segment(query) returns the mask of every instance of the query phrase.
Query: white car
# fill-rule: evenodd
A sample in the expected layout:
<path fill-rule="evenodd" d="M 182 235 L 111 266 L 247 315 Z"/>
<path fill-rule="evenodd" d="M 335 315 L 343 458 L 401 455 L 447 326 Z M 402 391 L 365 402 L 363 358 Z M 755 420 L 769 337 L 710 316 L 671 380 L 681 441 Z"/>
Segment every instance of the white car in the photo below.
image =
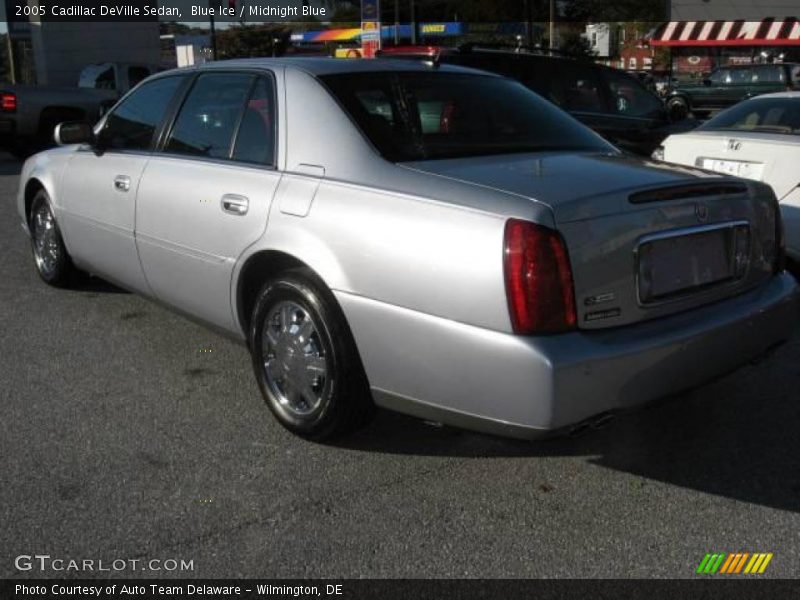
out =
<path fill-rule="evenodd" d="M 800 261 L 800 151 L 800 92 L 783 92 L 758 96 L 740 103 L 719 114 L 691 132 L 669 136 L 654 153 L 653 158 L 669 162 L 699 167 L 726 174 L 765 182 L 772 187 L 780 203 L 786 234 L 787 255 L 795 261 Z"/>

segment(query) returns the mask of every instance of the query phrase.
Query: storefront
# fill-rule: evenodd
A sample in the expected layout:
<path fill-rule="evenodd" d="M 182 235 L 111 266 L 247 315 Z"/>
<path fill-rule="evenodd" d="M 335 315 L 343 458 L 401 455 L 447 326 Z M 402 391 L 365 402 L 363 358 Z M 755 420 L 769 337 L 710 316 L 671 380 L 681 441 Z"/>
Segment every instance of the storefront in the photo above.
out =
<path fill-rule="evenodd" d="M 796 18 L 779 19 L 770 18 L 757 21 L 674 21 L 663 24 L 655 31 L 650 40 L 651 46 L 670 49 L 672 69 L 675 74 L 701 76 L 717 67 L 738 64 L 754 64 L 774 62 L 791 62 L 800 61 L 800 21 Z"/>

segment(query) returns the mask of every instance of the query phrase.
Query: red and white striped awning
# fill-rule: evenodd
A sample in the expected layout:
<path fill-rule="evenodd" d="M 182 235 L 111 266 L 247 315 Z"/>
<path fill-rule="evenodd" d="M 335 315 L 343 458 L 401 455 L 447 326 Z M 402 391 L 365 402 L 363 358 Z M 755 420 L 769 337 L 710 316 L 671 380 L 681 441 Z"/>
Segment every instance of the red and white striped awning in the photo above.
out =
<path fill-rule="evenodd" d="M 656 29 L 650 41 L 651 46 L 777 46 L 800 45 L 800 21 L 797 17 L 786 19 L 765 19 L 761 21 L 675 21 L 666 23 Z"/>

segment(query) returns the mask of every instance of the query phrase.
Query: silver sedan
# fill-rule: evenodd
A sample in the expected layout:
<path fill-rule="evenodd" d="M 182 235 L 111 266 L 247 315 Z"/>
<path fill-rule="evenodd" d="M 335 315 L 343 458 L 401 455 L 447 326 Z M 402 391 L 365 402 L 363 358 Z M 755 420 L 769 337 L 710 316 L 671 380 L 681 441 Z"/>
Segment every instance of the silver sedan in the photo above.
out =
<path fill-rule="evenodd" d="M 158 74 L 131 91 L 94 127 L 81 123 L 62 124 L 54 132 L 60 147 L 29 158 L 23 168 L 17 203 L 23 229 L 31 235 L 35 266 L 45 283 L 68 286 L 76 270 L 89 272 L 173 308 L 248 344 L 261 393 L 281 425 L 315 440 L 342 434 L 366 423 L 376 405 L 448 424 L 525 438 L 701 384 L 770 350 L 790 336 L 797 316 L 797 283 L 784 272 L 780 214 L 770 187 L 701 170 L 630 159 L 563 112 L 514 81 L 472 70 L 406 61 L 310 59 L 262 59 L 218 63 Z"/>

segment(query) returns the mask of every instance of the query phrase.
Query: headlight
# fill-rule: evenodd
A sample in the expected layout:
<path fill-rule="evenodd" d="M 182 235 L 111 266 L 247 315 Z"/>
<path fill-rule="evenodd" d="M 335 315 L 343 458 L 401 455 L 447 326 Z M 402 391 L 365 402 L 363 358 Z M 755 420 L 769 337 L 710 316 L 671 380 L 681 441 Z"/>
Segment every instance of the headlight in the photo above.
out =
<path fill-rule="evenodd" d="M 664 147 L 662 146 L 658 146 L 653 152 L 651 156 L 652 160 L 663 161 L 664 159 Z"/>

